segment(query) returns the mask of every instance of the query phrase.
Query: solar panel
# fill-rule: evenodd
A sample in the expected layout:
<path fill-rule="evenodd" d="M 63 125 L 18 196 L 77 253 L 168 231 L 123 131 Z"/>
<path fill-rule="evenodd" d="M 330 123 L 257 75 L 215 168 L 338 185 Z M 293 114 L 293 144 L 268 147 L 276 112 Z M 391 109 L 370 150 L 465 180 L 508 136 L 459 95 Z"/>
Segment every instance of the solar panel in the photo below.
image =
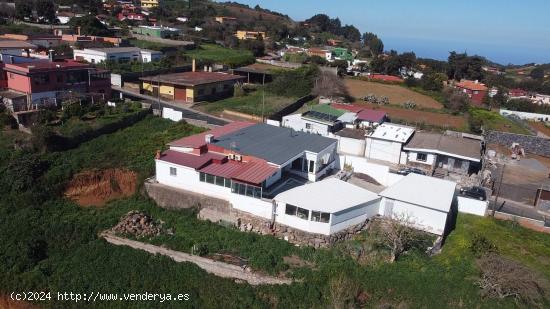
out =
<path fill-rule="evenodd" d="M 330 122 L 334 122 L 339 118 L 337 117 L 329 114 L 323 113 L 316 111 L 310 111 L 305 114 L 305 115 L 311 117 L 321 120 Z"/>

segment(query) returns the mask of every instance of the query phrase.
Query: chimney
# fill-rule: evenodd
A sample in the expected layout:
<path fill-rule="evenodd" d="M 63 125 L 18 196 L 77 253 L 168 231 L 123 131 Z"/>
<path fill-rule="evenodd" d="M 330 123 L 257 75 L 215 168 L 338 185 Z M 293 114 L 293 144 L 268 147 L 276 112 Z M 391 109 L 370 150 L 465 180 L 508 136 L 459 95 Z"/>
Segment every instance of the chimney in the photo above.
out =
<path fill-rule="evenodd" d="M 157 160 L 161 158 L 161 154 L 160 150 L 157 150 L 156 152 L 155 159 L 157 159 Z"/>
<path fill-rule="evenodd" d="M 52 49 L 51 48 L 48 52 L 49 56 L 49 61 L 52 62 L 54 61 L 55 53 L 56 52 Z"/>
<path fill-rule="evenodd" d="M 81 27 L 79 26 L 75 29 L 77 29 L 77 35 L 80 36 L 81 34 Z"/>
<path fill-rule="evenodd" d="M 196 70 L 196 61 L 194 57 L 192 60 L 192 72 L 195 72 Z"/>

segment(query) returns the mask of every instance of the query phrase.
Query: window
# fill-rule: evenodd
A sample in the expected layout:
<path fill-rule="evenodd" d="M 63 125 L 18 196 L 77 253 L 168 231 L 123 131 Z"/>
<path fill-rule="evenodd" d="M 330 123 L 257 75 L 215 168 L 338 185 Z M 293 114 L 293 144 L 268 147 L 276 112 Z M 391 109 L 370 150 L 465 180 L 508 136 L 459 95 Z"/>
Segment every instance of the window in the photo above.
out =
<path fill-rule="evenodd" d="M 297 207 L 289 204 L 286 204 L 285 214 L 287 215 L 291 215 L 295 216 L 297 211 Z"/>
<path fill-rule="evenodd" d="M 170 175 L 173 176 L 177 176 L 177 169 L 174 167 L 170 167 Z"/>
<path fill-rule="evenodd" d="M 60 83 L 64 82 L 63 81 L 63 75 L 58 73 L 56 79 L 57 77 L 57 82 Z"/>
<path fill-rule="evenodd" d="M 206 174 L 206 182 L 212 184 L 214 184 L 215 178 L 213 175 Z"/>
<path fill-rule="evenodd" d="M 317 211 L 312 211 L 311 220 L 312 221 L 318 222 L 327 223 L 330 221 L 330 213 L 319 212 Z"/>
<path fill-rule="evenodd" d="M 231 188 L 231 180 L 229 179 L 225 179 L 225 187 L 230 188 Z"/>
<path fill-rule="evenodd" d="M 229 84 L 224 84 L 223 87 L 224 91 L 225 90 L 229 89 Z"/>
<path fill-rule="evenodd" d="M 41 85 L 49 83 L 49 75 L 47 74 L 38 74 L 33 77 L 33 80 L 36 85 Z"/>
<path fill-rule="evenodd" d="M 311 127 L 311 123 L 306 123 L 305 127 L 307 128 L 305 129 L 311 129 L 312 125 Z"/>
<path fill-rule="evenodd" d="M 251 197 L 260 199 L 261 197 L 262 199 L 262 188 L 260 187 L 233 182 L 231 182 L 231 188 L 232 193 Z M 226 187 L 229 180 L 226 180 Z"/>
<path fill-rule="evenodd" d="M 427 160 L 427 154 L 423 153 L 417 153 L 416 158 L 417 162 L 418 161 L 426 162 Z"/>
<path fill-rule="evenodd" d="M 457 159 L 455 159 L 454 163 L 454 167 L 455 169 L 459 169 L 462 168 L 462 161 Z"/>
<path fill-rule="evenodd" d="M 314 172 L 314 168 L 315 162 L 313 161 L 309 161 L 309 173 L 313 173 Z"/>
<path fill-rule="evenodd" d="M 199 89 L 198 92 L 199 97 L 200 96 L 204 95 L 204 89 Z"/>
<path fill-rule="evenodd" d="M 296 216 L 302 219 L 307 220 L 308 220 L 309 214 L 309 210 L 308 210 L 301 208 L 298 207 Z"/>
<path fill-rule="evenodd" d="M 216 185 L 220 186 L 224 186 L 224 179 L 225 178 L 221 177 L 216 176 L 216 182 L 215 180 Z"/>
<path fill-rule="evenodd" d="M 205 176 L 206 174 L 201 172 L 199 175 L 199 179 L 201 182 L 205 182 L 205 178 L 207 176 Z"/>
<path fill-rule="evenodd" d="M 9 73 L 9 78 L 11 79 L 15 79 L 15 75 L 13 73 Z"/>

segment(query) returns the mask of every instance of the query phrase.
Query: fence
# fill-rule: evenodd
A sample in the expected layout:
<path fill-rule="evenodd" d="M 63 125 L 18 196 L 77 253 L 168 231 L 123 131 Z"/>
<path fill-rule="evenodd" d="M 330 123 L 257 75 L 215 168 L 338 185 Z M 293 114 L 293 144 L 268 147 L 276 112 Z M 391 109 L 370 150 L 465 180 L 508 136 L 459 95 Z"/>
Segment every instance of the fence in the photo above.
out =
<path fill-rule="evenodd" d="M 301 98 L 277 112 L 276 112 L 270 116 L 268 118 L 272 120 L 282 121 L 282 118 L 285 116 L 293 113 L 300 109 L 306 102 L 313 100 L 316 96 L 310 95 L 308 95 Z"/>

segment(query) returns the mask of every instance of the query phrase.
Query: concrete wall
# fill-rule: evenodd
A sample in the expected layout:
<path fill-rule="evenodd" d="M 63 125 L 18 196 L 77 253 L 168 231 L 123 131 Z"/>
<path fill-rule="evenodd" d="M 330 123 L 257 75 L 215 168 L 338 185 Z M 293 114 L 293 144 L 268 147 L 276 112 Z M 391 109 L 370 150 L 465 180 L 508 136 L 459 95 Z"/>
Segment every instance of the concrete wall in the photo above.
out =
<path fill-rule="evenodd" d="M 151 182 L 145 182 L 145 188 L 147 195 L 151 198 L 161 207 L 169 209 L 184 209 L 196 207 L 199 208 L 215 208 L 221 210 L 225 208 L 228 212 L 230 208 L 229 202 L 222 200 L 180 189 L 170 187 Z"/>
<path fill-rule="evenodd" d="M 398 164 L 401 162 L 401 153 L 402 145 L 401 143 L 389 141 L 370 138 L 367 137 L 366 144 L 365 157 L 373 159 L 386 161 L 391 163 Z"/>
<path fill-rule="evenodd" d="M 415 227 L 421 230 L 438 235 L 443 235 L 447 221 L 448 213 L 404 202 L 383 197 L 380 206 L 379 214 L 382 216 L 390 217 L 394 215 L 399 216 L 408 216 L 411 220 Z"/>
<path fill-rule="evenodd" d="M 354 156 L 364 157 L 365 153 L 366 143 L 366 139 L 361 139 L 349 138 L 338 136 L 334 136 L 339 140 L 338 145 L 338 153 L 344 154 L 348 154 Z"/>
<path fill-rule="evenodd" d="M 179 121 L 183 119 L 183 115 L 181 111 L 177 111 L 171 108 L 163 107 L 162 112 L 162 117 L 166 119 L 169 119 L 173 121 Z"/>
<path fill-rule="evenodd" d="M 488 202 L 461 196 L 458 196 L 457 201 L 458 199 L 458 210 L 459 212 L 471 214 L 481 216 L 485 216 L 488 206 Z"/>
<path fill-rule="evenodd" d="M 403 178 L 403 176 L 390 172 L 390 168 L 387 166 L 369 162 L 367 158 L 348 155 L 339 155 L 340 169 L 344 169 L 344 164 L 350 164 L 355 172 L 362 173 L 370 176 L 376 180 L 376 181 L 385 186 L 390 186 Z"/>

